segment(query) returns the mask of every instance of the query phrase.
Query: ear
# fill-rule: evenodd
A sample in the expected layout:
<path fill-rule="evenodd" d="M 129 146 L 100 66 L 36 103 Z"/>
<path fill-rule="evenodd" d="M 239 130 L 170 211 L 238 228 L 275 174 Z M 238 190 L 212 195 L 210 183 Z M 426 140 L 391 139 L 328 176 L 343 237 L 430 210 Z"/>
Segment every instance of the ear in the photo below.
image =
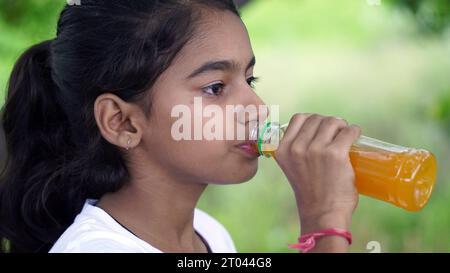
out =
<path fill-rule="evenodd" d="M 145 123 L 144 119 L 145 115 L 139 106 L 135 104 L 127 103 L 117 96 L 110 93 L 99 95 L 96 100 L 94 106 L 94 112 L 97 125 L 103 137 L 110 143 L 128 150 L 137 146 L 141 141 Z"/>

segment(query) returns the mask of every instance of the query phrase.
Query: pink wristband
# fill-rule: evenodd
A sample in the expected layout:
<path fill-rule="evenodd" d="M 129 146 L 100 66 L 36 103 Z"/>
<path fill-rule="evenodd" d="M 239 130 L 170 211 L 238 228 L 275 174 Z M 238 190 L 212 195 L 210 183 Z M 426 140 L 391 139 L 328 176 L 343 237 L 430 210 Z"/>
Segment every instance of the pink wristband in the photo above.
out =
<path fill-rule="evenodd" d="M 353 243 L 352 242 L 352 234 L 349 232 L 345 230 L 331 228 L 333 229 L 326 229 L 316 232 L 303 235 L 298 238 L 298 243 L 289 245 L 289 248 L 293 248 L 298 249 L 305 253 L 309 251 L 315 247 L 316 243 L 316 238 L 332 235 L 333 236 L 340 236 L 346 238 L 349 244 Z"/>

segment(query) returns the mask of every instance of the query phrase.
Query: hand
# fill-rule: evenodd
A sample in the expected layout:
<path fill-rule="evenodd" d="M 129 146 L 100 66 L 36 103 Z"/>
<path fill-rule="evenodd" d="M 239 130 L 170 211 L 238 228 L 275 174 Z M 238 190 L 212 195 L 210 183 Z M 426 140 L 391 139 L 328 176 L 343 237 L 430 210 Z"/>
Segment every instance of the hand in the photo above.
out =
<path fill-rule="evenodd" d="M 358 202 L 358 194 L 354 184 L 354 172 L 349 157 L 350 146 L 361 136 L 361 129 L 357 126 L 349 126 L 346 121 L 333 117 L 327 117 L 315 114 L 296 114 L 292 118 L 280 144 L 274 155 L 275 159 L 287 177 L 295 193 L 303 234 L 327 228 L 337 228 L 348 229 L 351 222 L 351 217 Z"/>

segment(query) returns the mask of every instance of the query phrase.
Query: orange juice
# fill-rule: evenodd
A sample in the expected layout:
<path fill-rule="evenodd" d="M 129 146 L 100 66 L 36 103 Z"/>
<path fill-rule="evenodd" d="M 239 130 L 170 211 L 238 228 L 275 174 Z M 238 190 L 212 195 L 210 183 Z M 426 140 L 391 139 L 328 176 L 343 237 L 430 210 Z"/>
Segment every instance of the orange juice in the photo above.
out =
<path fill-rule="evenodd" d="M 410 211 L 417 211 L 423 208 L 429 199 L 433 189 L 436 178 L 436 173 L 437 169 L 434 155 L 428 151 L 412 149 L 402 152 L 382 151 L 369 148 L 364 148 L 353 146 L 350 152 L 350 158 L 355 174 L 355 183 L 359 193 L 368 196 L 391 203 L 397 206 Z"/>
<path fill-rule="evenodd" d="M 436 178 L 437 166 L 436 160 L 433 154 L 425 150 L 404 147 L 388 143 L 375 139 L 364 136 L 362 136 L 352 145 L 349 156 L 355 175 L 355 185 L 359 193 L 368 196 L 391 203 L 409 211 L 417 211 L 423 208 L 429 199 L 433 190 Z M 256 148 L 261 154 L 267 157 L 274 156 L 274 151 L 277 149 L 279 140 L 283 137 L 284 131 L 287 125 L 266 125 L 259 137 Z"/>

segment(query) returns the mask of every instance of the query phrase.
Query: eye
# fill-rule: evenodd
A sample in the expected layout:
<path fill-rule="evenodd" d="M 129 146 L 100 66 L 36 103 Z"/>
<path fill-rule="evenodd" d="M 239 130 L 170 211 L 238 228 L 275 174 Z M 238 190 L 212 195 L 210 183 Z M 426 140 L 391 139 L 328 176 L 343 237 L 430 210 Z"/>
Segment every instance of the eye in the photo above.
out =
<path fill-rule="evenodd" d="M 216 83 L 202 88 L 203 92 L 209 95 L 216 96 L 220 96 L 223 92 L 224 87 L 225 85 L 221 83 Z"/>
<path fill-rule="evenodd" d="M 253 76 L 247 79 L 247 81 L 248 85 L 253 89 L 255 89 L 255 83 L 258 82 L 259 78 Z"/>

